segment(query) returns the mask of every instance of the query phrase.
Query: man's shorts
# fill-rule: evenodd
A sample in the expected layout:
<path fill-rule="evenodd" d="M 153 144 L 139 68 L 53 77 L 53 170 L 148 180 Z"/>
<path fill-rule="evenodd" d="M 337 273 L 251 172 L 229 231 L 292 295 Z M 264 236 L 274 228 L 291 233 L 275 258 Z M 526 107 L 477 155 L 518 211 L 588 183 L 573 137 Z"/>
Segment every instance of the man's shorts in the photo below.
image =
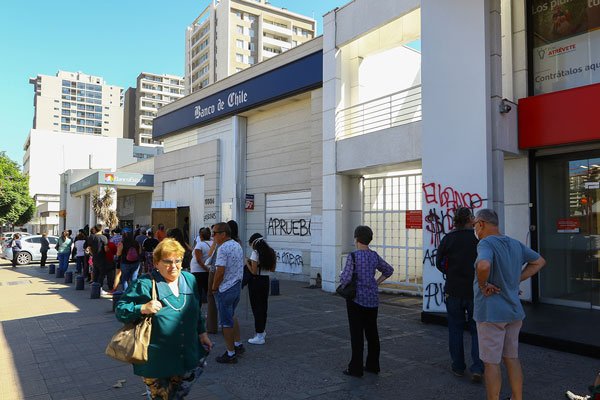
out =
<path fill-rule="evenodd" d="M 224 292 L 217 291 L 216 296 L 219 320 L 222 327 L 227 328 L 232 328 L 234 324 L 233 317 L 235 313 L 235 310 L 240 299 L 241 286 L 241 282 L 238 282 Z"/>
<path fill-rule="evenodd" d="M 502 357 L 511 358 L 518 358 L 518 352 L 519 334 L 522 324 L 522 320 L 512 321 L 513 322 L 503 323 L 477 322 L 477 327 L 479 350 L 480 359 L 485 363 L 500 364 Z"/>

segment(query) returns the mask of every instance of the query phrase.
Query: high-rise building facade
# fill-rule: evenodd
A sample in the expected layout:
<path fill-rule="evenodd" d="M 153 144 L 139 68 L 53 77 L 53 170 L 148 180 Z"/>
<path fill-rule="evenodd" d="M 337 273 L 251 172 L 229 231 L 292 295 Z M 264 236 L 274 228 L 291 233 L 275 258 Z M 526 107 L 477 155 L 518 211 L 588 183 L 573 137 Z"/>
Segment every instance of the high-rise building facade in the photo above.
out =
<path fill-rule="evenodd" d="M 156 146 L 161 145 L 161 141 L 154 141 L 152 138 L 152 128 L 153 120 L 156 116 L 159 108 L 184 96 L 184 91 L 183 78 L 179 76 L 165 74 L 161 75 L 146 72 L 142 72 L 137 78 L 137 87 L 127 89 L 125 96 L 124 126 L 123 124 L 124 137 L 132 139 L 136 145 L 145 146 Z"/>
<path fill-rule="evenodd" d="M 315 37 L 316 23 L 314 19 L 273 6 L 266 0 L 212 0 L 210 4 L 187 29 L 186 38 L 185 93 L 192 93 L 212 83 L 242 70 L 250 66 L 288 50 Z"/>
<path fill-rule="evenodd" d="M 123 89 L 117 86 L 105 84 L 103 78 L 78 72 L 58 71 L 56 76 L 40 75 L 28 81 L 34 86 L 34 102 L 35 112 L 33 122 L 33 129 L 73 133 L 99 135 L 117 137 L 123 137 Z"/>

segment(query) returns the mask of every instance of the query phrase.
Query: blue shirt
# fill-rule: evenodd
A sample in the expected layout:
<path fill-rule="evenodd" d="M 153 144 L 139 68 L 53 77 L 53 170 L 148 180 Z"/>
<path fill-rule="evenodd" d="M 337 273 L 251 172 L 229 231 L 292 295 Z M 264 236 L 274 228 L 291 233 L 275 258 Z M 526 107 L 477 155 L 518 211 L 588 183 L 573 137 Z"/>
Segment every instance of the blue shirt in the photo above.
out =
<path fill-rule="evenodd" d="M 346 260 L 346 265 L 340 277 L 340 284 L 347 284 L 351 281 L 353 272 L 357 272 L 357 286 L 356 295 L 354 302 L 364 307 L 373 308 L 378 307 L 379 303 L 378 296 L 378 286 L 375 277 L 375 271 L 378 270 L 386 277 L 392 276 L 393 268 L 374 251 L 370 250 L 358 250 L 353 252 L 355 260 L 355 266 L 353 263 L 352 256 L 349 254 Z"/>
<path fill-rule="evenodd" d="M 477 246 L 477 257 L 475 267 L 480 260 L 486 260 L 490 262 L 491 266 L 488 282 L 500 288 L 500 293 L 485 297 L 479 288 L 476 276 L 473 285 L 474 291 L 474 320 L 480 322 L 510 322 L 525 319 L 525 314 L 519 296 L 519 288 L 521 272 L 524 264 L 534 261 L 540 258 L 539 254 L 518 241 L 507 236 L 501 235 L 493 235 L 482 239 Z"/>

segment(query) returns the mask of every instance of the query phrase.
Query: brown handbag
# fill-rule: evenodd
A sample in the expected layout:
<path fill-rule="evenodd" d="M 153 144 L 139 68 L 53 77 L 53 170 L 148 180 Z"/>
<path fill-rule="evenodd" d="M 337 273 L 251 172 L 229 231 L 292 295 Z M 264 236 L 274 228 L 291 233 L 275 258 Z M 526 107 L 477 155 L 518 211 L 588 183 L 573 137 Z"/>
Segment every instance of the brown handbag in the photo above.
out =
<path fill-rule="evenodd" d="M 117 360 L 132 364 L 142 364 L 148 361 L 148 347 L 150 343 L 152 324 L 152 316 L 148 315 L 142 317 L 139 321 L 127 323 L 113 335 L 105 350 L 106 355 Z M 157 300 L 156 287 L 155 279 L 152 279 L 152 300 Z"/>

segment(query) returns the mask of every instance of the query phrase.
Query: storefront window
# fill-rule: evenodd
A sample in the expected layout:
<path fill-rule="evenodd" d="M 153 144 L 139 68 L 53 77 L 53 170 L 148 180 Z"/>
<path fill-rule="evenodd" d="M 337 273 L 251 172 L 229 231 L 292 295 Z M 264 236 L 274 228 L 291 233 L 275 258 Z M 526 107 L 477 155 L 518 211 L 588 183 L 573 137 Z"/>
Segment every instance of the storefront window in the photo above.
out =
<path fill-rule="evenodd" d="M 586 307 L 600 307 L 600 157 L 584 157 L 562 156 L 539 160 L 538 164 L 539 182 L 539 238 L 541 254 L 546 258 L 548 265 L 540 274 L 540 298 L 544 301 L 553 303 Z"/>

